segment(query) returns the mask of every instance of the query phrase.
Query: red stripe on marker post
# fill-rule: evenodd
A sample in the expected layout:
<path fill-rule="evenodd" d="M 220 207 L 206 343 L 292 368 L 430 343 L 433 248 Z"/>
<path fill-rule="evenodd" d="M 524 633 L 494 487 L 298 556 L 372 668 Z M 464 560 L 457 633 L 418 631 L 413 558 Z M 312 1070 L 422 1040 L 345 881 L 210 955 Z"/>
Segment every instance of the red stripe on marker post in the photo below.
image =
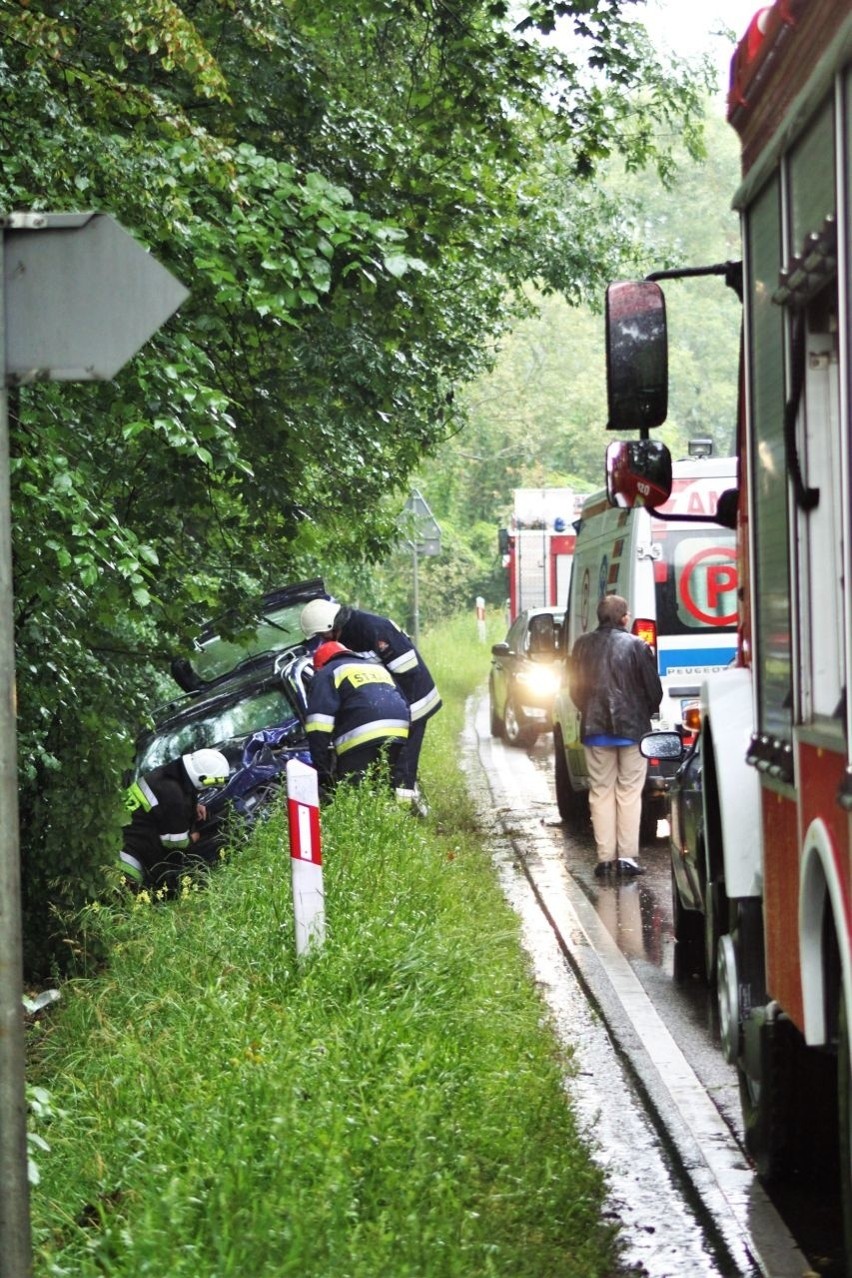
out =
<path fill-rule="evenodd" d="M 289 835 L 297 957 L 305 954 L 312 945 L 322 945 L 325 934 L 324 900 L 317 773 L 315 769 L 297 760 L 290 760 L 286 765 Z"/>

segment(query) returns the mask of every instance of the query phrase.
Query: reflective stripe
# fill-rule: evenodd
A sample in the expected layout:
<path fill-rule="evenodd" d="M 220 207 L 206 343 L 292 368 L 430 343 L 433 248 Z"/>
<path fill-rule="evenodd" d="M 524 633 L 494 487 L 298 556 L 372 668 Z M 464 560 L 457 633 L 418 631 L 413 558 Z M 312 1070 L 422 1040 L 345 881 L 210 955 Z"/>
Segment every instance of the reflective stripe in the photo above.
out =
<path fill-rule="evenodd" d="M 335 752 L 340 755 L 355 747 L 380 739 L 407 739 L 409 728 L 407 722 L 400 720 L 373 721 L 373 722 L 352 730 L 335 739 L 334 744 Z"/>
<path fill-rule="evenodd" d="M 131 814 L 140 809 L 147 813 L 157 806 L 158 800 L 154 792 L 144 778 L 140 777 L 125 790 L 124 803 L 127 811 Z"/>
<path fill-rule="evenodd" d="M 343 682 L 347 682 L 355 688 L 368 684 L 380 684 L 393 686 L 393 678 L 381 663 L 361 661 L 338 666 L 334 669 L 334 679 L 335 687 L 339 689 Z"/>
<path fill-rule="evenodd" d="M 333 729 L 334 723 L 334 716 L 315 713 L 309 716 L 306 723 L 306 728 L 307 732 L 326 732 L 330 733 Z"/>
<path fill-rule="evenodd" d="M 437 687 L 433 687 L 430 691 L 417 701 L 410 704 L 411 721 L 419 720 L 440 703 L 440 696 Z"/>
<path fill-rule="evenodd" d="M 406 673 L 417 668 L 419 663 L 416 652 L 412 649 L 404 653 L 387 663 L 387 667 L 393 674 Z"/>
<path fill-rule="evenodd" d="M 142 864 L 128 852 L 122 850 L 119 854 L 119 861 L 123 866 L 126 874 L 131 878 L 140 883 L 143 883 L 145 876 Z"/>
<path fill-rule="evenodd" d="M 190 846 L 190 840 L 189 831 L 185 831 L 180 833 L 169 833 L 161 834 L 160 838 L 160 842 L 162 846 L 168 849 L 180 849 Z"/>

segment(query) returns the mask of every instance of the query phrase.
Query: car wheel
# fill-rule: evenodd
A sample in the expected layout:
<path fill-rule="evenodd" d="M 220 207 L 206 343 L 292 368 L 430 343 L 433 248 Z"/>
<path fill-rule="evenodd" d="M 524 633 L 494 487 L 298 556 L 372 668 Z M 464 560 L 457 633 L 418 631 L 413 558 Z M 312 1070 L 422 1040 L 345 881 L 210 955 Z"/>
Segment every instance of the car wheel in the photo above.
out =
<path fill-rule="evenodd" d="M 578 830 L 587 825 L 589 820 L 588 794 L 585 790 L 575 791 L 571 783 L 561 732 L 554 729 L 554 761 L 556 798 L 560 817 L 565 824 L 573 830 Z"/>
<path fill-rule="evenodd" d="M 673 922 L 675 943 L 674 958 L 674 972 L 676 980 L 688 980 L 696 977 L 705 980 L 704 921 L 702 913 L 696 910 L 688 910 L 683 906 L 678 889 L 674 869 L 671 878 Z"/>
<path fill-rule="evenodd" d="M 503 721 L 503 734 L 508 744 L 517 748 L 526 748 L 534 744 L 538 734 L 536 728 L 522 723 L 520 719 L 513 699 L 511 695 L 507 698 Z"/>
<path fill-rule="evenodd" d="M 489 683 L 489 702 L 490 724 L 490 732 L 493 737 L 501 738 L 503 731 L 503 725 L 502 720 L 495 710 L 494 699 L 493 685 Z"/>
<path fill-rule="evenodd" d="M 640 840 L 643 844 L 657 842 L 657 824 L 660 810 L 656 802 L 644 800 L 642 806 L 640 820 Z"/>

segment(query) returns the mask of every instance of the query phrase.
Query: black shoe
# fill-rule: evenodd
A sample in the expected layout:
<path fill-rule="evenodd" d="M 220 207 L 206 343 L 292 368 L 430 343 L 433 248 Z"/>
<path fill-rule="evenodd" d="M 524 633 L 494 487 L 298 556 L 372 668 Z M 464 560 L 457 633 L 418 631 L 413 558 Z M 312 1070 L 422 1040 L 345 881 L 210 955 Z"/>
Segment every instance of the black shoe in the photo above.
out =
<path fill-rule="evenodd" d="M 597 863 L 594 872 L 596 878 L 607 878 L 615 868 L 617 862 L 611 861 L 603 861 Z"/>
<path fill-rule="evenodd" d="M 616 872 L 619 877 L 634 877 L 645 873 L 645 869 L 639 865 L 636 861 L 631 858 L 619 858 L 614 864 Z"/>

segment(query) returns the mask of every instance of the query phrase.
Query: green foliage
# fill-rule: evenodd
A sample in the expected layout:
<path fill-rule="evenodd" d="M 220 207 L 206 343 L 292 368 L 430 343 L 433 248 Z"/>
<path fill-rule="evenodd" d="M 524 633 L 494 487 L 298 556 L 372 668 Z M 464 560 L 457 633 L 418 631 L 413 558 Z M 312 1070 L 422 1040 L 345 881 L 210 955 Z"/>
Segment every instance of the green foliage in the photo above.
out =
<path fill-rule="evenodd" d="M 484 649 L 469 644 L 467 618 L 428 637 L 425 645 L 448 704 L 427 728 L 424 762 L 434 817 L 421 824 L 383 795 L 344 790 L 322 814 L 327 941 L 306 963 L 296 963 L 283 812 L 217 871 L 202 891 L 188 882 L 182 900 L 87 908 L 86 929 L 111 951 L 109 966 L 94 979 L 72 982 L 33 1055 L 39 1084 L 49 1090 L 55 1116 L 45 1129 L 50 1149 L 41 1153 L 41 1181 L 32 1196 L 37 1278 L 49 1275 L 262 1275 L 317 1274 L 539 1278 L 543 1274 L 603 1278 L 617 1270 L 615 1231 L 601 1214 L 604 1180 L 579 1136 L 564 1087 L 572 1066 L 552 1033 L 520 945 L 519 924 L 500 892 L 491 862 L 479 845 L 463 777 L 453 765 L 465 700 L 481 680 Z"/>
<path fill-rule="evenodd" d="M 419 471 L 418 483 L 443 526 L 459 530 L 473 563 L 456 591 L 440 575 L 442 560 L 435 561 L 435 589 L 440 593 L 442 611 L 471 606 L 477 593 L 495 604 L 507 596 L 506 576 L 497 561 L 496 530 L 510 519 L 514 487 L 570 487 L 580 494 L 603 486 L 603 461 L 607 442 L 603 286 L 593 305 L 569 305 L 565 296 L 530 294 L 535 311 L 501 339 L 491 371 L 469 384 L 462 396 L 468 422 Z M 729 204 L 737 179 L 736 138 L 731 130 L 707 109 L 708 156 L 697 164 L 685 149 L 674 148 L 678 181 L 664 184 L 654 169 L 635 174 L 629 165 L 610 163 L 602 171 L 611 206 L 619 215 L 609 226 L 624 238 L 622 269 L 637 277 L 665 267 L 718 264 L 739 257 L 738 226 Z M 670 392 L 668 421 L 659 433 L 676 457 L 686 456 L 688 439 L 709 435 L 719 457 L 733 452 L 741 307 L 734 293 L 716 278 L 665 283 L 669 336 Z M 477 527 L 491 525 L 491 539 L 483 545 Z"/>
<path fill-rule="evenodd" d="M 690 141 L 698 118 L 694 79 L 660 68 L 611 4 L 605 20 L 585 3 L 562 6 L 580 33 L 570 58 L 509 24 L 509 5 L 491 0 L 425 3 L 201 0 L 105 0 L 97 5 L 0 2 L 1 209 L 98 209 L 112 214 L 192 289 L 190 301 L 111 384 L 26 386 L 17 391 L 11 414 L 23 832 L 28 888 L 28 966 L 55 960 L 64 924 L 50 912 L 91 894 L 119 839 L 115 794 L 131 737 L 167 654 L 184 646 L 201 620 L 286 577 L 336 570 L 352 575 L 383 557 L 394 538 L 393 517 L 414 467 L 453 433 L 461 419 L 459 389 L 491 364 L 494 343 L 526 309 L 524 282 L 579 298 L 595 293 L 621 251 L 612 207 L 590 181 L 597 160 L 622 149 L 628 165 L 666 162 L 652 125 L 675 118 Z"/>

